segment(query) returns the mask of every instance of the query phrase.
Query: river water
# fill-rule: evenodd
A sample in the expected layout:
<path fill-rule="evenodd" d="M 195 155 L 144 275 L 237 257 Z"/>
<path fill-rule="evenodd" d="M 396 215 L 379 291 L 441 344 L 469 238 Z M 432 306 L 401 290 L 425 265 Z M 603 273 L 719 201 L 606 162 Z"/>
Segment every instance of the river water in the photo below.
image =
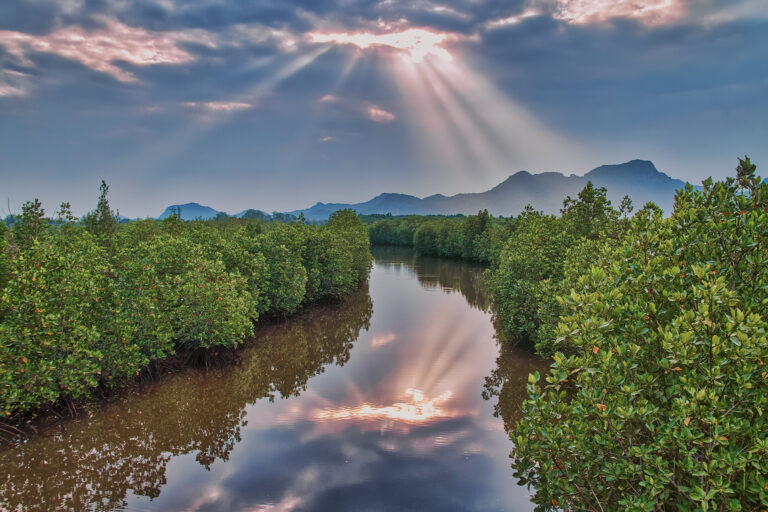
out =
<path fill-rule="evenodd" d="M 368 286 L 340 305 L 313 307 L 285 323 L 262 327 L 238 354 L 238 361 L 210 369 L 189 369 L 128 390 L 78 418 L 49 425 L 20 446 L 0 450 L 0 510 L 257 511 L 530 511 L 527 489 L 517 486 L 508 457 L 512 444 L 504 428 L 514 423 L 528 372 L 542 368 L 542 362 L 524 351 L 501 350 L 496 342 L 480 268 L 459 262 L 419 257 L 407 249 L 374 248 L 375 263 Z"/>

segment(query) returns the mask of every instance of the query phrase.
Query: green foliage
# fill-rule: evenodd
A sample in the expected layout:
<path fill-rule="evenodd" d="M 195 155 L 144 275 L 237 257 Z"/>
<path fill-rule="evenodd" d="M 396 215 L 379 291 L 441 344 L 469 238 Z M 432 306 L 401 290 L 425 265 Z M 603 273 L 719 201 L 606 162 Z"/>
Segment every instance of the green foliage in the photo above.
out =
<path fill-rule="evenodd" d="M 266 310 L 275 315 L 287 315 L 296 311 L 303 301 L 306 291 L 308 271 L 303 265 L 302 258 L 302 245 L 304 238 L 299 226 L 288 224 L 276 224 L 274 229 L 271 229 L 257 237 L 258 250 L 265 256 L 267 264 L 266 275 L 264 281 L 264 306 Z"/>
<path fill-rule="evenodd" d="M 91 396 L 96 388 L 108 388 L 135 375 L 149 364 L 183 349 L 236 346 L 253 333 L 253 324 L 265 315 L 284 316 L 315 300 L 338 299 L 361 287 L 367 280 L 371 265 L 368 231 L 353 211 L 336 212 L 325 226 L 220 217 L 210 221 L 183 222 L 177 214 L 160 221 L 144 220 L 118 225 L 106 199 L 108 188 L 103 181 L 98 206 L 78 227 L 67 203 L 61 205 L 54 223 L 46 219 L 39 200 L 26 203 L 9 236 L 5 224 L 0 227 L 0 351 L 0 410 L 7 415 L 32 412 L 61 400 L 81 399 Z"/>
<path fill-rule="evenodd" d="M 208 259 L 202 246 L 190 240 L 164 235 L 143 243 L 124 252 L 124 262 L 119 269 L 121 280 L 121 307 L 119 313 L 126 316 L 139 333 L 140 347 L 155 351 L 149 354 L 150 359 L 162 357 L 171 347 L 162 344 L 152 345 L 152 339 L 173 340 L 189 347 L 236 346 L 245 337 L 252 333 L 253 297 L 248 290 L 247 280 L 239 273 L 228 273 L 221 259 Z"/>
<path fill-rule="evenodd" d="M 589 181 L 576 199 L 566 198 L 560 217 L 540 214 L 529 207 L 518 217 L 493 270 L 488 277 L 494 294 L 496 326 L 503 338 L 515 341 L 532 341 L 542 353 L 547 353 L 542 342 L 552 330 L 561 310 L 554 298 L 562 288 L 568 262 L 573 262 L 578 270 L 591 263 L 595 249 L 622 235 L 627 221 L 622 221 L 606 197 L 606 189 L 593 187 Z"/>
<path fill-rule="evenodd" d="M 553 281 L 557 282 L 562 278 L 565 253 L 574 238 L 564 228 L 564 224 L 561 219 L 527 209 L 518 219 L 518 226 L 513 236 L 508 241 L 500 256 L 500 260 L 491 280 L 494 296 L 497 328 L 506 336 L 516 339 L 533 338 L 541 322 L 538 312 L 542 302 L 546 300 Z"/>
<path fill-rule="evenodd" d="M 102 366 L 106 353 L 114 349 L 122 350 L 121 336 L 110 319 L 111 301 L 113 290 L 107 256 L 88 233 L 78 232 L 67 236 L 56 236 L 44 242 L 35 239 L 29 244 L 21 247 L 11 263 L 11 278 L 0 299 L 1 308 L 7 312 L 0 327 L 0 368 L 0 405 L 6 413 L 26 410 L 51 402 L 64 395 L 76 398 L 84 396 L 100 382 Z"/>
<path fill-rule="evenodd" d="M 103 179 L 100 186 L 100 193 L 96 209 L 83 217 L 83 219 L 86 229 L 95 236 L 104 246 L 111 247 L 112 242 L 117 232 L 118 227 L 117 214 L 111 210 L 107 197 L 109 187 Z"/>
<path fill-rule="evenodd" d="M 305 238 L 303 254 L 303 262 L 308 274 L 306 293 L 308 300 L 338 299 L 347 293 L 363 284 L 369 274 L 372 263 L 367 228 L 351 209 L 334 212 L 325 226 L 317 227 L 307 226 L 305 230 Z"/>
<path fill-rule="evenodd" d="M 8 235 L 9 230 L 4 223 L 0 223 L 0 295 L 1 295 L 10 277 L 9 273 L 10 271 L 10 261 L 8 251 Z M 0 319 L 2 319 L 3 312 L 1 308 L 0 311 Z"/>
<path fill-rule="evenodd" d="M 32 246 L 34 241 L 46 236 L 47 219 L 44 218 L 45 213 L 39 200 L 35 199 L 25 203 L 22 207 L 22 214 L 12 226 L 13 240 L 14 244 L 19 247 L 28 247 Z"/>
<path fill-rule="evenodd" d="M 380 216 L 371 216 L 371 222 L 368 227 L 372 244 L 383 245 L 413 246 L 420 254 L 453 258 L 460 258 L 483 263 L 489 263 L 495 261 L 508 236 L 515 221 L 508 219 L 494 218 L 485 209 L 476 215 L 447 217 L 441 216 L 410 216 L 402 217 Z"/>
<path fill-rule="evenodd" d="M 715 183 L 707 179 L 701 192 L 688 186 L 676 194 L 674 214 L 666 220 L 654 206 L 643 208 L 630 222 L 620 242 L 609 249 L 596 247 L 592 265 L 576 264 L 582 270 L 565 270 L 571 289 L 557 298 L 562 309 L 549 346 L 557 350 L 548 375 L 530 375 L 522 418 L 515 431 L 514 467 L 521 481 L 533 487 L 538 510 L 761 510 L 768 501 L 768 380 L 768 212 L 768 186 L 757 177 L 749 159 L 743 159 L 737 170 L 737 178 Z"/>

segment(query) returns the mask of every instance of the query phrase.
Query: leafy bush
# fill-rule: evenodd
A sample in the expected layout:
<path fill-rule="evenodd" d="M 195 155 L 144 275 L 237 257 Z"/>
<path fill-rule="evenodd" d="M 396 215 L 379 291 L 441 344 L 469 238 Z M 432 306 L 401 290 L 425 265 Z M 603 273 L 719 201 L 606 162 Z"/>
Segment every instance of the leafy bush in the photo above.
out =
<path fill-rule="evenodd" d="M 0 223 L 0 293 L 1 295 L 10 277 L 9 275 L 10 269 L 10 261 L 8 251 L 8 229 L 4 223 Z M 0 320 L 2 319 L 3 313 L 2 309 L 0 309 Z"/>
<path fill-rule="evenodd" d="M 755 167 L 746 159 L 741 161 L 736 178 L 717 183 L 707 180 L 701 192 L 689 186 L 676 194 L 674 214 L 665 220 L 657 208 L 645 208 L 632 219 L 624 239 L 610 256 L 599 255 L 591 268 L 574 280 L 573 290 L 559 298 L 563 310 L 555 332 L 557 352 L 547 376 L 530 375 L 522 419 L 515 431 L 514 467 L 522 482 L 534 487 L 539 510 L 760 510 L 768 501 L 768 367 L 768 299 L 768 186 L 755 176 Z"/>
<path fill-rule="evenodd" d="M 514 220 L 508 219 L 494 218 L 485 209 L 476 215 L 466 216 L 407 216 L 403 217 L 373 216 L 368 227 L 371 241 L 373 244 L 411 246 L 421 254 L 453 258 L 460 258 L 485 263 L 493 262 L 509 236 L 510 226 L 514 224 Z"/>
<path fill-rule="evenodd" d="M 266 314 L 289 315 L 308 302 L 347 295 L 365 283 L 371 267 L 368 231 L 353 211 L 338 212 L 323 226 L 229 218 L 184 223 L 176 214 L 161 221 L 145 220 L 120 225 L 107 200 L 108 187 L 102 182 L 97 209 L 78 225 L 64 202 L 55 221 L 47 219 L 39 201 L 27 202 L 9 237 L 4 223 L 0 229 L 0 410 L 9 415 L 34 411 L 57 401 L 90 397 L 96 387 L 107 388 L 133 376 L 152 362 L 184 349 L 209 348 L 215 346 L 234 347 L 253 333 L 253 323 Z"/>
<path fill-rule="evenodd" d="M 106 355 L 114 351 L 124 354 L 122 334 L 110 320 L 112 303 L 111 270 L 105 253 L 87 233 L 78 232 L 40 242 L 36 238 L 20 249 L 11 263 L 10 280 L 0 299 L 0 308 L 7 312 L 0 327 L 0 380 L 0 402 L 6 414 L 30 409 L 65 396 L 76 398 L 85 396 L 101 381 Z"/>
<path fill-rule="evenodd" d="M 504 248 L 499 254 L 496 265 L 488 277 L 494 295 L 496 327 L 503 338 L 512 341 L 529 341 L 536 345 L 541 353 L 547 354 L 547 342 L 561 310 L 554 298 L 562 290 L 567 273 L 567 267 L 575 267 L 580 271 L 593 262 L 596 248 L 602 248 L 615 242 L 626 229 L 626 223 L 606 199 L 606 188 L 595 188 L 589 181 L 575 199 L 565 198 L 561 216 L 544 215 L 528 207 L 516 219 Z M 631 209 L 631 201 L 626 197 L 621 208 Z"/>
<path fill-rule="evenodd" d="M 287 315 L 296 311 L 303 301 L 306 293 L 307 271 L 302 263 L 302 248 L 303 238 L 302 234 L 296 226 L 288 225 L 281 225 L 260 235 L 256 239 L 258 249 L 266 258 L 266 272 L 264 280 L 264 308 L 272 314 L 281 315 Z"/>
<path fill-rule="evenodd" d="M 367 229 L 354 212 L 350 210 L 343 210 L 332 213 L 327 224 L 318 228 L 310 226 L 306 228 L 303 256 L 303 262 L 308 274 L 306 297 L 309 302 L 325 299 L 338 299 L 362 285 L 367 279 L 372 263 Z"/>
<path fill-rule="evenodd" d="M 153 352 L 149 354 L 151 359 L 162 357 L 170 349 L 163 343 L 153 343 L 152 339 L 163 340 L 169 339 L 189 347 L 235 346 L 245 337 L 251 334 L 253 326 L 250 314 L 253 310 L 253 298 L 248 290 L 246 279 L 235 273 L 228 273 L 221 260 L 206 259 L 203 248 L 187 239 L 164 235 L 142 243 L 124 253 L 123 263 L 119 266 L 120 280 L 120 315 L 127 315 L 143 345 Z"/>

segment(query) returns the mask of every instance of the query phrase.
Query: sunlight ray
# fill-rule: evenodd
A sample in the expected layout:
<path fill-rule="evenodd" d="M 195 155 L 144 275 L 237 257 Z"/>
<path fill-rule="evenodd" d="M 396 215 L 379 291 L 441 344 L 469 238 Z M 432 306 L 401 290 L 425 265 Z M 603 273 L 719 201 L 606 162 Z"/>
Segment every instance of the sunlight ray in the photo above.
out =
<path fill-rule="evenodd" d="M 443 104 L 450 118 L 450 122 L 460 134 L 459 138 L 463 141 L 463 145 L 471 156 L 477 171 L 486 173 L 490 170 L 498 169 L 503 163 L 503 159 L 492 142 L 492 138 L 485 135 L 483 127 L 477 122 L 477 118 L 469 115 L 454 89 L 449 89 L 433 64 L 429 62 L 423 67 L 424 73 L 428 76 L 427 81 L 436 98 Z"/>
<path fill-rule="evenodd" d="M 231 120 L 243 111 L 222 112 L 214 118 L 210 118 L 200 122 L 189 123 L 185 128 L 176 131 L 171 137 L 154 140 L 148 147 L 144 147 L 140 153 L 121 163 L 116 165 L 116 169 L 121 169 L 126 172 L 138 172 L 139 167 L 137 164 L 139 160 L 150 162 L 155 165 L 145 166 L 144 173 L 148 175 L 156 174 L 158 170 L 168 160 L 186 151 L 219 126 Z M 273 74 L 268 76 L 249 89 L 246 93 L 233 96 L 239 103 L 247 103 L 256 106 L 261 99 L 272 91 L 281 83 L 312 63 L 321 55 L 330 49 L 332 45 L 323 45 L 288 62 Z"/>
<path fill-rule="evenodd" d="M 460 161 L 463 167 L 465 156 L 456 142 L 443 117 L 442 113 L 436 104 L 434 97 L 430 95 L 422 84 L 416 68 L 405 62 L 394 62 L 396 81 L 406 107 L 406 113 L 409 121 L 408 126 L 413 131 L 418 153 L 426 163 L 437 161 L 446 172 L 454 174 L 459 170 L 456 164 Z"/>

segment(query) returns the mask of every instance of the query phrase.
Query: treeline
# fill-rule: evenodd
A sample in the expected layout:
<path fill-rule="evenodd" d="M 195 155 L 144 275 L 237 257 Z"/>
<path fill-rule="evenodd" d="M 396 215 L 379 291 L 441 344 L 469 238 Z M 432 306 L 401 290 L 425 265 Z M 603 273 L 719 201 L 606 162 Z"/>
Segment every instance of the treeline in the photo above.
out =
<path fill-rule="evenodd" d="M 736 177 L 719 182 L 705 181 L 701 191 L 688 186 L 676 194 L 674 210 L 667 218 L 651 203 L 625 222 L 602 201 L 602 194 L 568 203 L 559 219 L 527 213 L 505 248 L 493 276 L 495 301 L 502 327 L 513 335 L 533 337 L 541 354 L 552 354 L 551 369 L 544 375 L 530 375 L 520 420 L 513 431 L 515 475 L 535 490 L 536 510 L 683 510 L 761 510 L 768 502 L 768 324 L 768 185 L 756 176 L 756 167 L 746 158 L 739 163 Z"/>
<path fill-rule="evenodd" d="M 11 230 L 0 224 L 0 406 L 5 416 L 30 412 L 55 403 L 70 403 L 134 376 L 152 362 L 184 349 L 236 346 L 253 332 L 254 323 L 265 316 L 287 316 L 306 303 L 338 298 L 360 287 L 367 279 L 372 264 L 366 227 L 351 210 L 336 212 L 323 227 L 299 223 L 270 223 L 248 219 L 185 222 L 175 215 L 161 221 L 143 220 L 120 225 L 107 200 L 107 186 L 103 183 L 97 208 L 79 221 L 71 215 L 68 204 L 62 204 L 53 219 L 48 219 L 38 200 L 26 203 Z"/>
<path fill-rule="evenodd" d="M 502 339 L 513 342 L 533 343 L 542 355 L 551 355 L 551 347 L 547 345 L 560 312 L 560 305 L 556 297 L 568 291 L 570 284 L 563 279 L 579 272 L 589 265 L 600 247 L 613 245 L 622 237 L 629 224 L 629 216 L 633 210 L 632 201 L 625 197 L 619 209 L 614 209 L 606 196 L 606 188 L 594 187 L 589 181 L 576 198 L 566 197 L 559 216 L 543 214 L 528 207 L 515 219 L 511 231 L 486 277 L 493 295 L 496 328 Z"/>
<path fill-rule="evenodd" d="M 558 304 L 555 298 L 561 291 L 560 285 L 566 272 L 566 262 L 582 256 L 588 261 L 590 252 L 596 244 L 618 240 L 628 224 L 628 218 L 633 208 L 630 198 L 625 197 L 619 209 L 614 209 L 606 196 L 606 188 L 595 188 L 590 181 L 576 198 L 566 197 L 560 216 L 546 215 L 528 206 L 518 217 L 496 218 L 483 211 L 471 216 L 404 216 L 400 217 L 382 216 L 362 217 L 367 221 L 371 244 L 412 246 L 421 254 L 464 259 L 490 265 L 485 279 L 494 297 L 494 316 L 498 333 L 507 341 L 536 343 L 546 336 L 558 314 Z"/>
<path fill-rule="evenodd" d="M 372 244 L 414 247 L 420 254 L 452 258 L 458 258 L 485 263 L 493 261 L 498 255 L 498 251 L 508 237 L 514 224 L 514 219 L 493 218 L 486 209 L 476 215 L 468 216 L 410 216 L 394 217 L 377 215 L 362 218 L 367 222 Z"/>

